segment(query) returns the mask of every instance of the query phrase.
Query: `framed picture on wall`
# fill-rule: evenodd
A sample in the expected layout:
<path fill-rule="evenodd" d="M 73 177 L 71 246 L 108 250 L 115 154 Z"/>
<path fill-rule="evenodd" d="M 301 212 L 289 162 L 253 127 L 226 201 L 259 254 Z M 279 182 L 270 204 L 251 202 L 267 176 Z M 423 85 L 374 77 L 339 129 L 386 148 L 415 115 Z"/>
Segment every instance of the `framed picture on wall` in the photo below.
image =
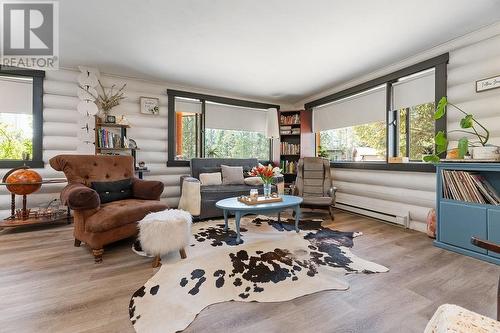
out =
<path fill-rule="evenodd" d="M 476 92 L 481 92 L 493 89 L 500 88 L 500 75 L 476 81 Z"/>
<path fill-rule="evenodd" d="M 149 97 L 140 97 L 140 108 L 141 106 L 140 112 L 144 114 L 154 115 L 158 115 L 159 113 L 159 98 Z"/>

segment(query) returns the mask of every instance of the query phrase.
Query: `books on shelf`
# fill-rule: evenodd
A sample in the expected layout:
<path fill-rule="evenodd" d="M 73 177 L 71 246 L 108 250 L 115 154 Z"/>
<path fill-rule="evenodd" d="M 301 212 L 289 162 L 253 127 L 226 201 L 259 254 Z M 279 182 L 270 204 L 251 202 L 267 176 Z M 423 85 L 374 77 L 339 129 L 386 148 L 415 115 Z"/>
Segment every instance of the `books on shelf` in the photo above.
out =
<path fill-rule="evenodd" d="M 280 151 L 282 155 L 299 155 L 300 153 L 300 144 L 293 144 L 285 142 L 282 142 L 280 145 Z"/>
<path fill-rule="evenodd" d="M 300 134 L 300 128 L 295 127 L 295 128 L 290 127 L 292 126 L 280 126 L 280 134 L 283 135 L 296 135 Z"/>
<path fill-rule="evenodd" d="M 456 170 L 442 170 L 443 196 L 445 199 L 449 199 L 475 203 L 485 204 L 500 205 L 500 196 L 498 192 L 488 181 L 484 176 L 476 172 L 472 172 Z"/>
<path fill-rule="evenodd" d="M 281 160 L 280 164 L 280 168 L 281 168 L 283 173 L 286 174 L 296 174 L 297 162 L 285 160 Z"/>
<path fill-rule="evenodd" d="M 280 124 L 287 125 L 300 124 L 300 116 L 297 112 L 297 114 L 285 116 L 284 114 L 280 115 Z"/>
<path fill-rule="evenodd" d="M 101 148 L 123 148 L 123 144 L 122 140 L 121 135 L 108 130 L 104 128 L 99 128 L 98 131 L 98 147 Z"/>

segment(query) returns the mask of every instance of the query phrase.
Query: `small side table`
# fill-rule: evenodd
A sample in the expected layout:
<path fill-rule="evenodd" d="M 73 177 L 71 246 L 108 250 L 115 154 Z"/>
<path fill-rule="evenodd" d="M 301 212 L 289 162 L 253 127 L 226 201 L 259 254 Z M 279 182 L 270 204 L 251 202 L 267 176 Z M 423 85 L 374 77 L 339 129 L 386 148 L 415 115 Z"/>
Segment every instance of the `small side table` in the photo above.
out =
<path fill-rule="evenodd" d="M 27 197 L 25 194 L 23 197 L 22 217 L 16 217 L 16 211 L 15 194 L 11 193 L 11 216 L 8 217 L 0 221 L 0 228 L 13 227 L 39 225 L 65 223 L 70 224 L 72 220 L 69 207 L 64 213 L 56 212 L 52 214 L 44 216 L 32 216 L 28 213 L 27 204 Z M 17 183 L 14 185 L 30 185 L 39 184 L 43 186 L 45 184 L 50 184 L 67 183 L 66 179 L 61 178 L 59 179 L 46 179 L 36 183 Z M 5 182 L 1 182 L 0 185 L 6 186 L 11 184 Z"/>
<path fill-rule="evenodd" d="M 135 169 L 135 171 L 134 171 L 138 176 L 139 179 L 143 179 L 143 174 L 145 173 L 149 173 L 150 171 L 150 170 L 146 168 L 144 169 Z"/>

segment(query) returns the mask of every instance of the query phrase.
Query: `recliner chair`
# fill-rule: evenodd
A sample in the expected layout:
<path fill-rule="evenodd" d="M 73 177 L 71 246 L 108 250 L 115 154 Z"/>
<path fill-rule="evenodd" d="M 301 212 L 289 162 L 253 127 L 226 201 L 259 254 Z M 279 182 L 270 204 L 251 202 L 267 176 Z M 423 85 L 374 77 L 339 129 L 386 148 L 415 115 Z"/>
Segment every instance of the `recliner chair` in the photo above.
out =
<path fill-rule="evenodd" d="M 333 209 L 335 205 L 336 189 L 333 185 L 330 168 L 330 161 L 326 159 L 318 157 L 305 157 L 298 160 L 296 184 L 293 194 L 304 198 L 301 207 L 316 209 L 328 209 L 331 219 L 334 220 L 334 213 Z"/>

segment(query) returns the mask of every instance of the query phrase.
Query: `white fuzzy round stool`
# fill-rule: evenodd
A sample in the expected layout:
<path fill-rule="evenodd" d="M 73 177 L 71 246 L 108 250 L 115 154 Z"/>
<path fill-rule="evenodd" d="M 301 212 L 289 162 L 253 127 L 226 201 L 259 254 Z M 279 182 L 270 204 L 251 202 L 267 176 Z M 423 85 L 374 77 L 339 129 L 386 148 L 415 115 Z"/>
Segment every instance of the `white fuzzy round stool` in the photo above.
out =
<path fill-rule="evenodd" d="M 161 256 L 173 251 L 179 251 L 182 259 L 186 258 L 185 247 L 189 245 L 191 237 L 192 216 L 186 211 L 174 209 L 170 209 L 159 212 L 151 213 L 145 216 L 139 223 L 139 240 L 144 251 L 151 255 L 155 256 L 153 263 L 153 267 L 157 267 L 161 265 Z"/>

